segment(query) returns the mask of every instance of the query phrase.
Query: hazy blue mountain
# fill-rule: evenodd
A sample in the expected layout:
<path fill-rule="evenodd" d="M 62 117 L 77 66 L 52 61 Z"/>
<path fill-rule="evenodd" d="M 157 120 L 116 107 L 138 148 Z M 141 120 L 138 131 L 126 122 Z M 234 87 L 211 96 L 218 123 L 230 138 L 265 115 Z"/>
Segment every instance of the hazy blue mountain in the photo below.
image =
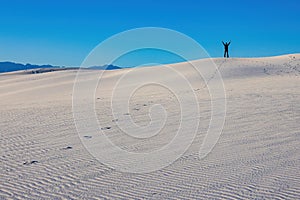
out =
<path fill-rule="evenodd" d="M 25 64 L 25 65 L 23 64 L 11 62 L 0 62 L 0 73 L 7 72 L 22 70 L 34 69 L 41 68 L 62 68 L 58 66 L 46 65 L 41 65 Z"/>
<path fill-rule="evenodd" d="M 104 65 L 102 66 L 95 66 L 89 67 L 89 69 L 93 69 L 104 70 L 112 70 L 121 69 L 123 68 L 118 66 L 112 65 Z"/>
<path fill-rule="evenodd" d="M 11 62 L 0 62 L 0 73 L 16 71 L 21 70 L 39 69 L 43 69 L 60 68 L 64 68 L 68 69 L 67 67 L 47 65 L 41 65 L 27 64 L 23 64 Z M 107 70 L 111 70 L 122 69 L 122 67 L 120 67 L 113 65 L 105 65 L 101 66 L 94 66 L 87 68 L 90 69 Z M 74 67 L 71 69 L 75 69 Z"/>

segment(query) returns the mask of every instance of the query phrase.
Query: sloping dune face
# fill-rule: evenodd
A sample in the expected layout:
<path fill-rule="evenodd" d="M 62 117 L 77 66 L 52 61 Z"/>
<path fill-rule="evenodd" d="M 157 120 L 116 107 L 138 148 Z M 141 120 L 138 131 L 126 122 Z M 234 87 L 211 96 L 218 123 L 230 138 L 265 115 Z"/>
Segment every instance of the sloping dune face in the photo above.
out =
<path fill-rule="evenodd" d="M 179 63 L 174 65 L 110 71 L 85 70 L 80 72 L 83 79 L 76 79 L 77 70 L 56 71 L 38 74 L 22 73 L 0 74 L 0 142 L 1 146 L 0 165 L 0 198 L 25 199 L 149 199 L 300 199 L 300 131 L 299 121 L 300 117 L 300 54 L 276 57 L 264 58 L 245 58 L 213 59 L 223 79 L 226 98 L 226 119 L 222 133 L 212 151 L 204 158 L 199 157 L 199 150 L 208 130 L 212 114 L 210 93 L 206 85 L 207 81 L 213 81 L 217 72 L 207 69 L 211 80 L 203 80 L 192 64 L 205 66 L 209 60 L 199 60 L 188 63 Z M 99 74 L 103 74 L 93 96 L 95 115 L 99 123 L 99 134 L 105 134 L 108 139 L 122 150 L 134 153 L 145 153 L 161 149 L 173 140 L 180 128 L 180 124 L 191 118 L 181 117 L 182 108 L 178 99 L 180 95 L 187 96 L 192 92 L 196 99 L 199 110 L 198 125 L 195 137 L 183 155 L 169 165 L 147 173 L 126 173 L 102 162 L 85 146 L 87 141 L 94 141 L 98 134 L 87 131 L 79 134 L 76 128 L 80 122 L 88 122 L 92 116 L 74 119 L 73 107 L 74 83 L 79 81 L 82 87 L 77 88 L 85 96 L 89 81 L 99 77 Z M 164 110 L 164 123 L 162 129 L 148 138 L 142 130 L 136 138 L 126 134 L 121 126 L 128 117 L 138 127 L 146 127 L 161 116 L 148 114 L 159 104 Z M 119 91 L 125 91 L 139 80 L 149 79 L 154 83 L 166 81 L 177 90 L 176 94 L 170 89 L 157 84 L 148 84 L 133 90 L 127 103 L 126 110 L 122 110 L 122 97 L 115 93 L 117 83 L 130 72 L 129 81 L 120 84 Z M 112 97 L 116 98 L 116 107 L 120 107 L 122 113 L 116 116 L 112 111 Z M 188 89 L 178 81 L 182 75 L 190 84 Z M 121 164 L 129 161 L 121 157 L 116 163 Z M 145 159 L 146 167 L 157 166 Z M 180 74 L 171 73 L 166 69 L 176 69 Z M 160 160 L 170 159 L 162 153 Z M 103 148 L 101 152 L 110 152 Z"/>

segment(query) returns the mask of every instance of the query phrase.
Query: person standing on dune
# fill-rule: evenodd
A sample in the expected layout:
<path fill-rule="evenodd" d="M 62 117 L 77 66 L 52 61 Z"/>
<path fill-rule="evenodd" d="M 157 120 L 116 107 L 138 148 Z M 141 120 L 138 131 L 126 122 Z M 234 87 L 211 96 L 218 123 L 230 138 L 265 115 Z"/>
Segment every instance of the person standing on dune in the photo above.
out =
<path fill-rule="evenodd" d="M 224 57 L 225 57 L 229 58 L 229 53 L 228 52 L 229 46 L 231 42 L 232 41 L 224 43 L 222 40 L 222 42 L 224 46 Z"/>

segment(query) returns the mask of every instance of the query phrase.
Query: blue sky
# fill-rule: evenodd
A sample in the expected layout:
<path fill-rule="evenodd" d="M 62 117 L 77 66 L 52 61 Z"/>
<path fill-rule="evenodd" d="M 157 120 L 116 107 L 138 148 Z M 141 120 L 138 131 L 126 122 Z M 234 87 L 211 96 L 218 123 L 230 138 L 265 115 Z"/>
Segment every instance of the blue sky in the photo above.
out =
<path fill-rule="evenodd" d="M 223 53 L 222 40 L 232 40 L 230 51 L 231 57 L 256 57 L 278 55 L 289 53 L 300 53 L 300 0 L 265 0 L 227 0 L 206 1 L 196 0 L 175 0 L 171 1 L 159 0 L 89 1 L 42 1 L 0 0 L 0 61 L 11 61 L 23 63 L 63 65 L 68 66 L 79 66 L 90 51 L 102 41 L 115 34 L 129 29 L 143 27 L 162 27 L 176 30 L 190 36 L 202 45 L 212 57 L 221 57 Z M 158 53 L 149 51 L 129 57 L 119 64 L 128 66 L 135 65 L 138 59 L 138 63 L 151 62 L 151 54 Z M 155 56 L 154 62 L 174 62 L 167 53 Z"/>

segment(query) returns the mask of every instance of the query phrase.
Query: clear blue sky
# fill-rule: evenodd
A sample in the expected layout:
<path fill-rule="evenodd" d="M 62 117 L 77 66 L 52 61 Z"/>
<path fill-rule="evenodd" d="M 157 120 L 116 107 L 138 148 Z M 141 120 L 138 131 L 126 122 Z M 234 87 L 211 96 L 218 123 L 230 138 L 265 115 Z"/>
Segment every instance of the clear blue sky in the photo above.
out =
<path fill-rule="evenodd" d="M 221 57 L 223 53 L 222 40 L 232 40 L 230 52 L 233 57 L 255 57 L 277 55 L 289 53 L 300 53 L 300 0 L 217 0 L 213 1 L 189 0 L 156 0 L 152 0 L 88 1 L 60 1 L 6 0 L 0 0 L 0 61 L 12 61 L 24 63 L 61 65 L 70 66 L 79 66 L 88 53 L 97 45 L 108 37 L 125 30 L 140 27 L 163 27 L 173 29 L 188 35 L 200 43 L 212 57 Z M 134 64 L 127 61 L 124 65 Z M 167 56 L 163 60 L 168 62 Z"/>

